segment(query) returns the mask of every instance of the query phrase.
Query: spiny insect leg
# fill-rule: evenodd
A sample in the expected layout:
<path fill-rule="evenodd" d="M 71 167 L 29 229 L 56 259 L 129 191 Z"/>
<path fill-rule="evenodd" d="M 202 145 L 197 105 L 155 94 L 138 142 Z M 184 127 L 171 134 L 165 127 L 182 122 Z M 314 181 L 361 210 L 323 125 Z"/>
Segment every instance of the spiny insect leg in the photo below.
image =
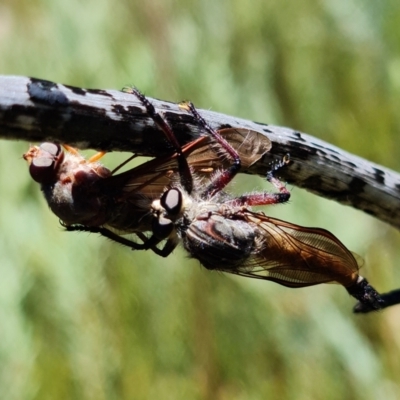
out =
<path fill-rule="evenodd" d="M 124 88 L 125 92 L 134 94 L 140 101 L 145 108 L 147 112 L 154 122 L 163 132 L 170 143 L 174 149 L 178 156 L 177 160 L 181 182 L 182 185 L 188 193 L 191 193 L 193 189 L 193 179 L 191 171 L 185 156 L 184 155 L 181 146 L 177 140 L 173 130 L 166 120 L 156 111 L 154 107 L 148 99 L 136 88 Z"/>

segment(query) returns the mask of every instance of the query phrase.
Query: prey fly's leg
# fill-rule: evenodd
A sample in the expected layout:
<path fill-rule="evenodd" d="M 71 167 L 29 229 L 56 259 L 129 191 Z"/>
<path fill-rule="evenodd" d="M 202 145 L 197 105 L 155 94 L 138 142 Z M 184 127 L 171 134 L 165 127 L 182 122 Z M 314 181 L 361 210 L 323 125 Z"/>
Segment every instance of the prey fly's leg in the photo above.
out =
<path fill-rule="evenodd" d="M 140 244 L 116 234 L 110 230 L 106 228 L 100 227 L 93 227 L 81 225 L 67 225 L 61 222 L 61 225 L 68 231 L 76 231 L 81 232 L 96 233 L 122 245 L 129 247 L 134 250 L 152 250 L 156 254 L 162 257 L 167 257 L 177 246 L 176 242 L 172 240 L 168 240 L 162 249 L 157 248 L 156 245 L 162 240 L 156 239 L 153 235 L 151 238 L 147 238 L 143 233 L 140 232 L 134 233 L 144 242 Z"/>
<path fill-rule="evenodd" d="M 59 223 L 69 232 L 74 231 L 82 232 L 97 233 L 113 241 L 136 250 L 147 250 L 146 243 L 140 244 L 132 241 L 121 236 L 116 234 L 110 230 L 106 228 L 94 226 L 76 225 L 67 225 L 62 222 Z"/>
<path fill-rule="evenodd" d="M 154 122 L 163 132 L 177 154 L 178 156 L 177 158 L 179 171 L 182 187 L 189 193 L 191 193 L 193 189 L 193 178 L 187 161 L 182 151 L 181 145 L 178 142 L 172 129 L 166 120 L 156 111 L 154 107 L 150 102 L 137 88 L 130 88 L 123 88 L 124 92 L 134 94 L 140 101 Z"/>

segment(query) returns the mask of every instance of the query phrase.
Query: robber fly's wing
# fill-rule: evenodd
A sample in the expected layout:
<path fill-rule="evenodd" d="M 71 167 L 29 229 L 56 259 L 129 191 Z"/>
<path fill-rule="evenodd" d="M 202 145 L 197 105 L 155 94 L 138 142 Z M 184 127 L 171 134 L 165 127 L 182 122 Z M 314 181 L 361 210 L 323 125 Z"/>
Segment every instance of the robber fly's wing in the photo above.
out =
<path fill-rule="evenodd" d="M 354 256 L 336 237 L 326 230 L 317 228 L 307 228 L 276 219 L 268 217 L 263 214 L 246 211 L 244 215 L 247 221 L 255 227 L 259 239 L 253 256 L 239 268 L 238 274 L 261 279 L 271 280 L 288 287 L 302 287 L 331 282 L 341 284 L 347 287 L 357 282 L 359 265 Z"/>
<path fill-rule="evenodd" d="M 272 145 L 270 139 L 259 132 L 247 129 L 237 128 L 225 128 L 218 131 L 227 142 L 238 152 L 241 162 L 242 168 L 246 169 L 255 163 L 270 150 Z M 226 168 L 230 166 L 233 161 L 226 157 L 226 153 L 216 141 L 212 141 L 209 137 L 208 143 L 199 147 L 189 155 L 188 160 L 191 167 L 198 175 L 209 174 L 217 169 Z"/>

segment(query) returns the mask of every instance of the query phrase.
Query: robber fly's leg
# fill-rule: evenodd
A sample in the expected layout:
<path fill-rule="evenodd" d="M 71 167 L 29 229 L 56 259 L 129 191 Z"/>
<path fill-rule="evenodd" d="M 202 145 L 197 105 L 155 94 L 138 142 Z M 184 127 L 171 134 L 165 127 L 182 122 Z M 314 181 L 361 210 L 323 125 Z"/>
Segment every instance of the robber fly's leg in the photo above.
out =
<path fill-rule="evenodd" d="M 156 254 L 162 257 L 168 257 L 177 246 L 177 242 L 174 240 L 168 239 L 163 248 L 161 249 L 160 249 L 154 245 L 148 248 L 153 251 Z M 136 234 L 143 240 L 146 245 L 148 244 L 148 240 L 147 237 L 140 233 Z"/>
<path fill-rule="evenodd" d="M 140 101 L 145 108 L 147 112 L 154 122 L 163 132 L 177 154 L 177 159 L 181 183 L 184 189 L 189 193 L 191 193 L 193 189 L 193 178 L 187 160 L 183 153 L 180 145 L 176 138 L 174 133 L 172 129 L 166 120 L 156 111 L 154 107 L 146 97 L 136 88 L 124 88 L 125 92 L 134 94 Z"/>
<path fill-rule="evenodd" d="M 224 203 L 231 206 L 253 206 L 270 205 L 284 203 L 288 201 L 290 197 L 290 192 L 288 193 L 255 192 L 255 193 L 248 194 L 242 195 Z"/>
<path fill-rule="evenodd" d="M 286 187 L 279 179 L 274 176 L 275 171 L 276 171 L 289 163 L 290 159 L 289 154 L 286 154 L 282 159 L 276 162 L 272 165 L 271 169 L 267 174 L 267 180 L 277 188 L 279 192 L 278 193 L 262 192 L 246 194 L 237 197 L 227 202 L 228 205 L 235 206 L 248 206 L 267 205 L 278 204 L 283 203 L 288 201 L 290 197 L 290 191 Z"/>
<path fill-rule="evenodd" d="M 278 189 L 280 193 L 288 194 L 290 197 L 290 193 L 286 187 L 284 183 L 283 183 L 277 178 L 274 175 L 275 172 L 285 166 L 290 162 L 290 156 L 289 154 L 285 154 L 282 158 L 282 159 L 277 161 L 272 164 L 271 168 L 267 173 L 266 179 Z"/>
<path fill-rule="evenodd" d="M 175 240 L 169 239 L 168 239 L 164 247 L 156 253 L 157 254 L 163 257 L 168 257 L 177 246 L 177 242 Z"/>
<path fill-rule="evenodd" d="M 197 123 L 221 146 L 224 151 L 232 160 L 232 165 L 226 170 L 219 171 L 219 173 L 213 177 L 205 190 L 204 190 L 202 195 L 207 197 L 211 196 L 220 191 L 232 180 L 239 171 L 241 167 L 241 160 L 236 150 L 221 136 L 219 132 L 212 128 L 200 115 L 194 106 L 191 102 L 181 103 L 180 107 L 191 112 Z"/>
<path fill-rule="evenodd" d="M 142 233 L 140 232 L 136 232 L 136 235 L 142 240 L 144 245 L 154 252 L 156 254 L 162 256 L 160 253 L 163 252 L 155 245 L 149 245 L 149 238 Z"/>
<path fill-rule="evenodd" d="M 75 231 L 84 232 L 95 233 L 99 234 L 113 241 L 136 250 L 147 250 L 146 243 L 140 244 L 132 241 L 114 233 L 112 231 L 102 227 L 96 227 L 81 225 L 67 225 L 61 222 L 61 224 L 68 232 Z"/>

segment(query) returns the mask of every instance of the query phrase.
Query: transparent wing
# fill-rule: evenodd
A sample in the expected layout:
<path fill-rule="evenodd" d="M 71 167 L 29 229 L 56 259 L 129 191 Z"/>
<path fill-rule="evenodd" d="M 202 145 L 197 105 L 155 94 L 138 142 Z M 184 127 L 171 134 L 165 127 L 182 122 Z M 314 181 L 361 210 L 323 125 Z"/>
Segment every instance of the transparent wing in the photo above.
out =
<path fill-rule="evenodd" d="M 101 184 L 110 189 L 115 188 L 119 189 L 123 188 L 122 194 L 125 202 L 132 196 L 136 199 L 138 193 L 152 199 L 157 199 L 170 184 L 173 179 L 177 179 L 178 166 L 177 159 L 177 154 L 171 156 L 161 157 L 151 160 L 137 167 L 120 174 L 104 179 Z M 197 177 L 206 178 L 215 170 L 229 167 L 232 161 L 225 157 L 225 153 L 221 150 L 219 145 L 213 142 L 211 138 L 207 136 L 203 136 L 189 143 L 181 149 L 186 157 L 191 168 Z M 266 153 L 270 150 L 271 146 L 270 140 L 259 132 L 244 129 L 230 128 L 220 129 L 219 133 L 236 149 L 241 159 L 243 169 L 247 168 L 256 162 Z"/>
<path fill-rule="evenodd" d="M 178 156 L 176 154 L 163 157 L 158 157 L 127 171 L 100 180 L 98 184 L 100 191 L 110 198 L 115 199 L 115 213 L 108 221 L 108 227 L 126 232 L 141 232 L 149 230 L 151 226 L 152 217 L 150 213 L 150 208 L 153 201 L 160 198 L 161 194 L 169 187 L 179 180 Z M 194 178 L 207 180 L 214 170 L 229 167 L 233 161 L 223 156 L 225 152 L 208 136 L 203 136 L 183 146 L 182 151 L 194 173 Z M 257 132 L 244 129 L 226 128 L 219 132 L 226 138 L 238 152 L 242 160 L 242 164 L 245 169 L 260 159 L 271 147 L 271 143 L 268 138 Z M 201 186 L 198 182 L 197 186 Z"/>
<path fill-rule="evenodd" d="M 256 248 L 248 260 L 235 271 L 227 271 L 250 277 L 274 281 L 287 287 L 302 287 L 331 282 L 341 284 L 347 287 L 357 282 L 359 266 L 354 256 L 336 237 L 326 230 L 317 228 L 307 228 L 276 219 L 268 217 L 263 214 L 246 211 L 244 216 L 248 223 L 252 224 L 257 231 Z"/>
<path fill-rule="evenodd" d="M 238 152 L 241 162 L 242 168 L 246 169 L 255 163 L 265 154 L 270 150 L 272 145 L 270 140 L 265 136 L 258 132 L 246 129 L 236 128 L 225 128 L 218 131 L 230 144 Z M 213 172 L 217 169 L 228 168 L 233 162 L 226 157 L 226 151 L 222 149 L 218 143 L 214 142 L 210 142 L 210 137 L 206 145 L 200 146 L 189 155 L 188 161 L 193 170 L 200 174 L 205 174 Z"/>

